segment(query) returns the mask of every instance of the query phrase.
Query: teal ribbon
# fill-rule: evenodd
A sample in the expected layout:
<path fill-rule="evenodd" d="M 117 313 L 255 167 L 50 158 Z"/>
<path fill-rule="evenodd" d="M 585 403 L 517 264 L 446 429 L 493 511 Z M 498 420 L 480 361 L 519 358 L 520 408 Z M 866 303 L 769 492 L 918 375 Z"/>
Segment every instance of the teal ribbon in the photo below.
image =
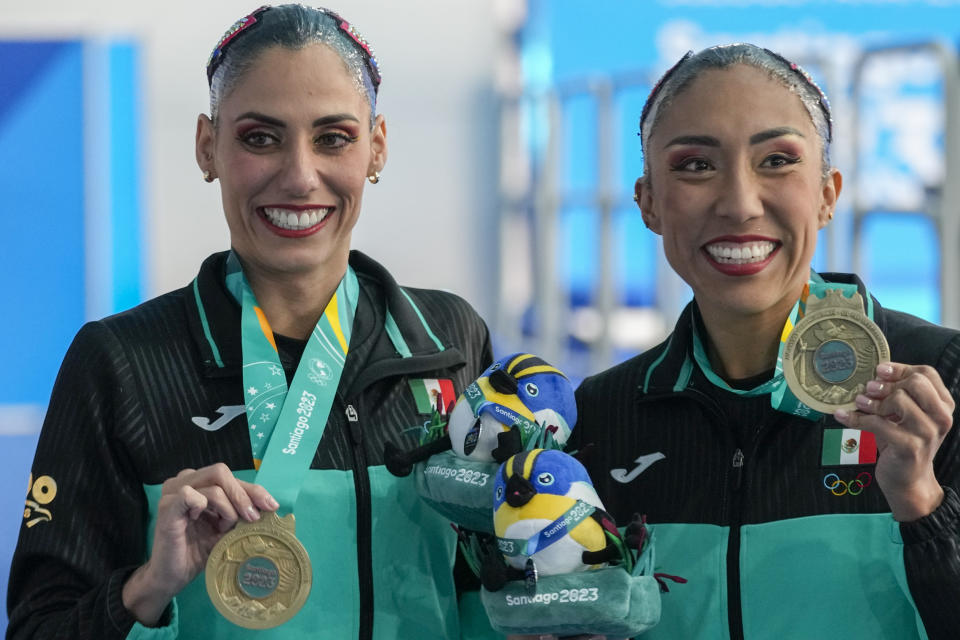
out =
<path fill-rule="evenodd" d="M 474 381 L 465 390 L 463 394 L 469 405 L 475 418 L 479 418 L 485 408 L 495 406 L 499 408 L 498 412 L 490 410 L 494 415 L 498 413 L 502 416 L 498 420 L 505 423 L 509 421 L 511 425 L 519 428 L 521 432 L 521 441 L 525 446 L 529 443 L 544 430 L 535 422 L 528 419 L 505 406 L 487 400 L 478 383 Z"/>
<path fill-rule="evenodd" d="M 845 297 L 850 298 L 857 292 L 857 286 L 853 284 L 829 283 L 816 273 L 811 271 L 807 296 L 802 296 L 793 307 L 781 335 L 774 374 L 771 379 L 749 390 L 735 389 L 729 385 L 713 371 L 695 323 L 693 323 L 693 352 L 695 361 L 710 382 L 723 390 L 746 397 L 754 397 L 770 393 L 771 406 L 776 410 L 813 421 L 819 420 L 823 415 L 804 404 L 791 392 L 783 374 L 782 357 L 785 344 L 793 329 L 805 313 L 808 294 L 822 299 L 828 291 L 840 291 Z M 865 293 L 865 314 L 873 321 L 873 305 L 869 293 Z"/>
<path fill-rule="evenodd" d="M 544 549 L 566 536 L 569 531 L 588 518 L 596 511 L 596 507 L 578 499 L 567 511 L 536 534 L 526 539 L 497 538 L 498 549 L 506 556 L 531 556 Z"/>
<path fill-rule="evenodd" d="M 349 267 L 310 336 L 289 389 L 277 352 L 272 331 L 244 275 L 238 257 L 231 251 L 226 262 L 226 287 L 242 307 L 241 324 L 244 394 L 256 475 L 255 482 L 266 488 L 285 511 L 292 511 L 301 487 L 325 428 L 345 364 L 359 293 L 359 284 L 353 269 Z"/>

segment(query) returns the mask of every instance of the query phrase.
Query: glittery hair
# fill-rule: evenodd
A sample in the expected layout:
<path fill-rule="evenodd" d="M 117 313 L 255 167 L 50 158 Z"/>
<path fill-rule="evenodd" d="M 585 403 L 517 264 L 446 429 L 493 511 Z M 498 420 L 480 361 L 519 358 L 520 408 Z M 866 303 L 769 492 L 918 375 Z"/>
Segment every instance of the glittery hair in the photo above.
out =
<path fill-rule="evenodd" d="M 830 170 L 829 147 L 832 140 L 832 122 L 828 100 L 820 88 L 802 68 L 774 52 L 751 44 L 739 43 L 708 48 L 697 53 L 689 52 L 664 74 L 651 91 L 642 111 L 640 122 L 641 141 L 644 153 L 645 173 L 649 172 L 648 154 L 650 137 L 662 114 L 684 90 L 705 71 L 726 68 L 736 64 L 744 64 L 763 71 L 787 89 L 799 97 L 807 112 L 821 141 L 823 174 Z"/>
<path fill-rule="evenodd" d="M 368 44 L 359 34 L 356 29 L 332 11 L 295 4 L 275 6 L 264 6 L 233 24 L 227 31 L 214 49 L 207 64 L 207 72 L 210 95 L 211 117 L 216 124 L 220 104 L 265 50 L 277 46 L 295 50 L 317 43 L 326 45 L 338 54 L 355 83 L 358 91 L 366 98 L 370 106 L 370 123 L 372 128 L 376 115 L 376 102 L 380 79 L 378 64 Z"/>

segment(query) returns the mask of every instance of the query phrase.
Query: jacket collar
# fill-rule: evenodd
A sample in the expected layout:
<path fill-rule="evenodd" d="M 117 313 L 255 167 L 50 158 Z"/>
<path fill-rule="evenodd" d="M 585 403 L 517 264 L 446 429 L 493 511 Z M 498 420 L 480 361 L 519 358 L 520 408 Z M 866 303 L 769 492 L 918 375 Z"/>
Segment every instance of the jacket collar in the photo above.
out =
<path fill-rule="evenodd" d="M 242 352 L 240 328 L 241 308 L 226 288 L 224 282 L 227 251 L 212 254 L 203 262 L 196 278 L 186 289 L 185 302 L 189 325 L 203 364 L 205 374 L 212 377 L 235 376 L 242 370 Z M 390 313 L 396 321 L 397 329 L 411 356 L 437 356 L 449 350 L 449 354 L 439 359 L 444 362 L 452 356 L 463 358 L 456 349 L 450 349 L 451 344 L 448 339 L 428 324 L 412 301 L 383 266 L 361 252 L 354 250 L 350 252 L 349 262 L 356 272 L 362 288 L 373 285 L 382 291 Z"/>
<path fill-rule="evenodd" d="M 651 350 L 651 358 L 645 372 L 642 376 L 639 391 L 641 395 L 672 393 L 679 393 L 685 389 L 690 378 L 697 374 L 693 359 L 693 328 L 698 312 L 695 301 L 691 301 L 682 311 L 672 333 L 665 342 Z M 837 273 L 819 273 L 826 282 L 842 284 L 855 284 L 860 294 L 866 302 L 868 295 L 873 307 L 874 322 L 878 325 L 882 332 L 886 333 L 886 319 L 879 302 L 868 293 L 863 282 L 855 274 Z"/>

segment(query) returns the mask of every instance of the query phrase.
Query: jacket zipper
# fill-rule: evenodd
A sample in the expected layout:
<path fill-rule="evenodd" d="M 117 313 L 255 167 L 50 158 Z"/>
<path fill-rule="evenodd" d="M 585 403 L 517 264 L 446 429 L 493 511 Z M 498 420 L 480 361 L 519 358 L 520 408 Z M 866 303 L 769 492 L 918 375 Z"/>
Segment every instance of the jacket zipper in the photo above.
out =
<path fill-rule="evenodd" d="M 362 431 L 359 415 L 353 404 L 348 403 L 345 410 L 350 432 L 357 511 L 356 521 L 357 531 L 357 552 L 359 595 L 360 599 L 359 640 L 371 640 L 373 636 L 374 604 L 371 539 L 372 515 L 369 474 L 365 453 L 363 447 Z"/>
<path fill-rule="evenodd" d="M 734 495 L 730 503 L 730 517 L 728 543 L 726 556 L 727 572 L 727 590 L 728 620 L 729 632 L 731 640 L 743 640 L 743 634 L 739 564 L 740 552 L 741 499 L 740 494 L 743 478 L 743 470 L 745 458 L 743 451 L 739 447 L 735 450 L 731 463 L 732 470 L 731 485 L 731 490 Z"/>
<path fill-rule="evenodd" d="M 741 447 L 736 447 L 731 460 L 731 472 L 728 484 L 730 498 L 725 498 L 725 506 L 729 514 L 729 532 L 726 556 L 727 605 L 729 635 L 731 640 L 743 640 L 742 605 L 739 565 L 740 553 L 740 532 L 742 516 L 742 498 L 741 488 L 744 477 L 744 466 L 746 457 Z M 650 393 L 643 397 L 642 402 L 666 398 L 690 398 L 699 404 L 717 421 L 724 432 L 729 433 L 726 416 L 714 402 L 705 394 L 695 389 L 687 388 L 679 392 L 658 392 Z M 755 438 L 754 451 L 757 447 Z"/>

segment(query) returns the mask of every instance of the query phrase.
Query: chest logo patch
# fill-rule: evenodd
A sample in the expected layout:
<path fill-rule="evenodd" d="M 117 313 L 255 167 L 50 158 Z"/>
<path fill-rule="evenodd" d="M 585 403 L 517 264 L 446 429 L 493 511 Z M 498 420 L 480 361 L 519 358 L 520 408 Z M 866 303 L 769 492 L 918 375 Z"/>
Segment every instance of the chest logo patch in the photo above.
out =
<path fill-rule="evenodd" d="M 25 502 L 24 517 L 28 528 L 32 527 L 39 523 L 52 520 L 52 511 L 46 507 L 55 499 L 57 492 L 57 483 L 52 477 L 44 475 L 34 479 L 31 472 L 28 483 L 28 494 Z"/>
<path fill-rule="evenodd" d="M 638 464 L 634 469 L 628 472 L 626 469 L 620 468 L 612 469 L 610 473 L 613 479 L 618 482 L 625 484 L 632 481 L 656 462 L 666 457 L 661 451 L 649 454 L 643 455 L 633 461 Z"/>
<path fill-rule="evenodd" d="M 843 496 L 845 495 L 856 496 L 863 492 L 872 482 L 873 478 L 870 473 L 865 471 L 860 473 L 854 478 L 847 480 L 842 479 L 835 473 L 830 473 L 825 476 L 823 481 L 824 487 L 830 491 L 834 496 Z"/>
<path fill-rule="evenodd" d="M 829 429 L 823 429 L 823 435 L 821 457 L 821 466 L 832 466 L 863 465 L 877 463 L 877 447 L 874 434 L 868 431 L 853 429 Z"/>
<path fill-rule="evenodd" d="M 456 396 L 452 380 L 448 379 L 410 379 L 409 384 L 415 399 L 418 413 L 422 415 L 431 415 L 435 410 L 445 415 L 455 402 Z"/>
<path fill-rule="evenodd" d="M 230 405 L 222 406 L 217 409 L 217 413 L 222 414 L 212 424 L 207 417 L 199 416 L 195 416 L 191 418 L 192 422 L 200 428 L 211 432 L 216 431 L 227 425 L 231 421 L 238 416 L 244 414 L 246 410 L 246 406 L 242 404 L 240 405 Z"/>

